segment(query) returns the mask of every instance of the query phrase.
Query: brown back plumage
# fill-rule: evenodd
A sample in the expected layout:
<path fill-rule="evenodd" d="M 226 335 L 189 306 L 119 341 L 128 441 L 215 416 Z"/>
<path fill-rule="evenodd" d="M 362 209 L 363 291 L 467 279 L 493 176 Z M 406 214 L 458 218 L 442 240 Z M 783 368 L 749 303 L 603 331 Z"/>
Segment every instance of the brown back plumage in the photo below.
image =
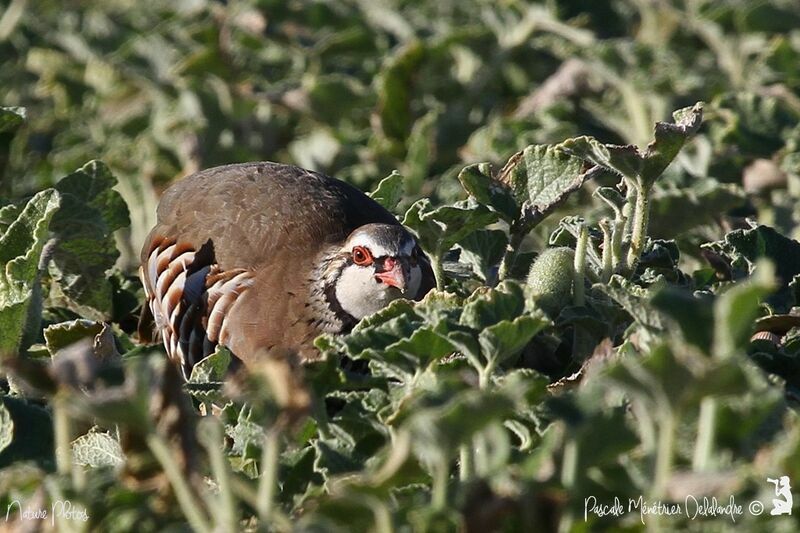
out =
<path fill-rule="evenodd" d="M 355 229 L 367 223 L 399 224 L 394 216 L 359 190 L 339 180 L 293 166 L 264 162 L 229 165 L 209 169 L 181 180 L 166 191 L 158 207 L 158 220 L 143 246 L 141 277 L 150 303 L 142 316 L 139 335 L 146 340 L 149 314 L 163 337 L 170 356 L 182 360 L 185 370 L 213 350 L 217 343 L 223 343 L 245 362 L 257 352 L 274 348 L 296 350 L 303 358 L 313 358 L 316 354 L 310 343 L 319 332 L 313 327 L 306 303 L 319 252 L 332 245 L 340 243 Z M 426 279 L 425 293 L 432 283 Z"/>

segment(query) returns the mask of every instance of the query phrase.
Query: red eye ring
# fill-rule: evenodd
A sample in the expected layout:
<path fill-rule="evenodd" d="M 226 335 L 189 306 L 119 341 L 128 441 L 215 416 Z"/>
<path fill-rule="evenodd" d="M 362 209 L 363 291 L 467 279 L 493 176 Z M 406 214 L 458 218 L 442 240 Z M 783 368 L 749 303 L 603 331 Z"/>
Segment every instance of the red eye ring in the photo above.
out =
<path fill-rule="evenodd" d="M 370 252 L 367 248 L 361 246 L 357 246 L 353 248 L 352 253 L 353 260 L 356 265 L 363 266 L 367 266 L 373 264 L 373 258 Z"/>

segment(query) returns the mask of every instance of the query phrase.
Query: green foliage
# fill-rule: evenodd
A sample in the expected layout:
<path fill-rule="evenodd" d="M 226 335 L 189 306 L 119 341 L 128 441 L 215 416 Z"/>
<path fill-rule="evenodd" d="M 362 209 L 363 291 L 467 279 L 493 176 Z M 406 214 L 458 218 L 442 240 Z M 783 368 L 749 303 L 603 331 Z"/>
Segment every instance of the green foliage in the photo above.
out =
<path fill-rule="evenodd" d="M 105 272 L 113 267 L 119 255 L 113 233 L 130 225 L 127 207 L 119 193 L 113 189 L 117 182 L 107 167 L 100 161 L 91 161 L 75 172 L 61 179 L 55 186 L 61 197 L 61 207 L 52 220 L 56 242 L 49 273 L 66 299 L 65 306 L 85 315 L 100 318 L 110 318 L 112 310 L 112 285 Z"/>
<path fill-rule="evenodd" d="M 49 190 L 39 193 L 27 202 L 0 237 L 0 302 L 0 354 L 14 353 L 17 349 L 28 318 L 28 310 L 32 301 L 36 296 L 39 274 L 39 264 L 43 249 L 48 236 L 48 227 L 59 206 L 60 197 L 56 191 Z"/>
<path fill-rule="evenodd" d="M 55 530 L 130 531 L 394 531 L 561 531 L 726 530 L 728 516 L 584 515 L 586 497 L 684 504 L 687 495 L 744 505 L 735 525 L 747 530 L 796 531 L 797 516 L 748 515 L 748 503 L 758 499 L 768 509 L 775 491 L 764 480 L 784 475 L 800 480 L 797 399 L 800 395 L 800 107 L 798 12 L 792 1 L 646 2 L 280 2 L 275 0 L 63 3 L 42 0 L 35 3 L 12 1 L 0 20 L 0 217 L 0 510 L 15 501 L 44 508 L 64 499 L 88 513 L 85 524 L 54 517 Z M 135 314 L 143 299 L 136 275 L 139 245 L 152 224 L 158 192 L 179 176 L 218 164 L 267 158 L 314 168 L 348 180 L 403 219 L 432 261 L 439 286 L 419 302 L 398 300 L 341 335 L 316 338 L 321 359 L 302 365 L 282 353 L 244 370 L 232 368 L 233 354 L 223 347 L 196 365 L 186 382 L 158 348 L 137 344 Z M 12 508 L 8 528 L 29 527 Z"/>

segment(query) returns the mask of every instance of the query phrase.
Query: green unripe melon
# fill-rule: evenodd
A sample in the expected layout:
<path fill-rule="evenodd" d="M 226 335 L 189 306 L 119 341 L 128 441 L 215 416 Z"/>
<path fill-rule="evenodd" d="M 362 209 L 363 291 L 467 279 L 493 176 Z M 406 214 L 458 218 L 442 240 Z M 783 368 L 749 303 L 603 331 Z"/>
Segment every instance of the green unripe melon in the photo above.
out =
<path fill-rule="evenodd" d="M 571 302 L 574 262 L 574 250 L 566 247 L 545 249 L 536 259 L 529 272 L 527 283 L 531 295 L 538 306 L 550 315 L 557 315 L 562 308 Z"/>

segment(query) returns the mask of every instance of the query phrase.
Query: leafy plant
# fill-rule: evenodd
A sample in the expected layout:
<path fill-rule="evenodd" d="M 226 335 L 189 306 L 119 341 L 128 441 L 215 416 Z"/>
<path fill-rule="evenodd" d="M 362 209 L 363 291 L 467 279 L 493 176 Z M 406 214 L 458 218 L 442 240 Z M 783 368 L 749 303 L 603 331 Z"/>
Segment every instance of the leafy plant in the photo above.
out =
<path fill-rule="evenodd" d="M 11 2 L 0 16 L 0 100 L 0 152 L 0 504 L 9 510 L 9 528 L 29 526 L 16 506 L 47 509 L 64 500 L 86 513 L 86 522 L 52 512 L 53 527 L 67 531 L 405 530 L 538 531 L 725 529 L 730 516 L 688 516 L 687 496 L 744 506 L 735 523 L 748 530 L 795 531 L 798 518 L 748 512 L 747 503 L 773 500 L 772 477 L 800 479 L 797 399 L 800 392 L 798 284 L 800 253 L 797 199 L 799 134 L 797 12 L 792 2 L 649 2 L 541 3 L 275 2 L 267 0 L 222 3 L 201 0 L 171 4 L 85 3 L 65 9 L 56 2 Z M 300 366 L 289 353 L 265 353 L 260 364 L 229 374 L 232 354 L 222 348 L 196 365 L 187 383 L 158 348 L 139 345 L 133 333 L 142 296 L 136 277 L 138 244 L 151 224 L 158 191 L 179 175 L 216 164 L 266 157 L 329 171 L 362 187 L 413 230 L 433 263 L 438 287 L 419 302 L 396 301 L 342 335 L 316 338 L 321 360 Z M 681 515 L 594 512 L 586 502 L 611 505 L 615 499 L 680 506 Z"/>

